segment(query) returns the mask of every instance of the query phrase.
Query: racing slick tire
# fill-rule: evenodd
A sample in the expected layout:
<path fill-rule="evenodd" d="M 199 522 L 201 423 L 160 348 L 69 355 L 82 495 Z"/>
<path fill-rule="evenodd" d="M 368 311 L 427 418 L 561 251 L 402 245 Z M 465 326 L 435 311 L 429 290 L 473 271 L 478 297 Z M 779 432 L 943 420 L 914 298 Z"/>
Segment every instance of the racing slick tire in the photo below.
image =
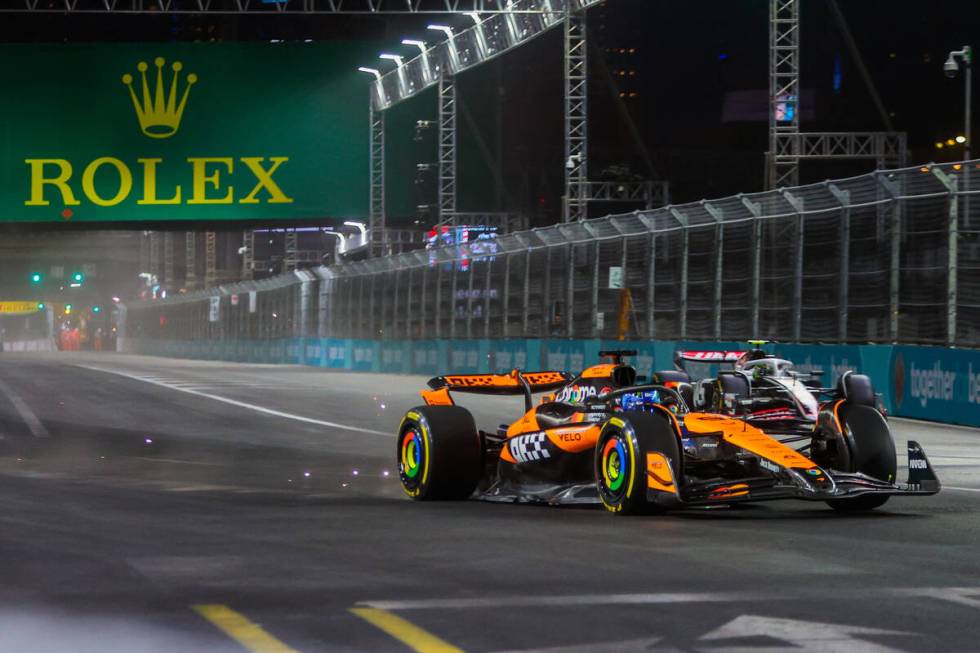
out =
<path fill-rule="evenodd" d="M 870 378 L 866 375 L 853 373 L 846 373 L 839 379 L 839 390 L 841 395 L 845 397 L 847 402 L 851 404 L 858 404 L 874 408 L 876 405 L 876 395 Z"/>
<path fill-rule="evenodd" d="M 401 486 L 408 496 L 416 500 L 461 500 L 471 497 L 483 474 L 483 456 L 481 440 L 470 411 L 457 406 L 421 406 L 408 411 L 399 428 L 396 453 Z"/>
<path fill-rule="evenodd" d="M 739 372 L 728 372 L 719 374 L 716 380 L 716 386 L 713 393 L 714 411 L 721 412 L 726 412 L 725 399 L 726 395 L 733 395 L 736 401 L 747 399 L 751 393 L 750 384 L 746 375 Z"/>
<path fill-rule="evenodd" d="M 676 498 L 683 465 L 682 453 L 672 422 L 665 412 L 650 412 L 629 411 L 618 414 L 605 423 L 600 434 L 595 452 L 594 471 L 598 493 L 604 507 L 612 513 L 622 515 L 659 513 L 665 511 L 665 506 L 647 501 L 648 477 L 647 454 L 658 454 L 667 460 L 670 468 L 664 479 Z"/>
<path fill-rule="evenodd" d="M 881 414 L 874 408 L 861 404 L 845 405 L 840 406 L 842 425 L 845 431 L 844 438 L 849 451 L 850 467 L 848 471 L 862 473 L 877 479 L 891 483 L 895 482 L 897 469 L 897 460 L 894 442 L 887 424 Z M 881 506 L 889 499 L 889 495 L 868 494 L 851 498 L 831 500 L 827 502 L 833 509 L 842 512 L 868 511 Z"/>

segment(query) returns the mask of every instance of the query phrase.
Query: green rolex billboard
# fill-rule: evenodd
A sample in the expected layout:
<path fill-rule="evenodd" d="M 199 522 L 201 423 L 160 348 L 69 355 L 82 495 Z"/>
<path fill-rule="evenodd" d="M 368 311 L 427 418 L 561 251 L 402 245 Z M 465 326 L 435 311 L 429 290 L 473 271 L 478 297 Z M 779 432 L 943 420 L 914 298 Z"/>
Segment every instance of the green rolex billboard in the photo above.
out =
<path fill-rule="evenodd" d="M 0 45 L 0 78 L 5 86 L 0 110 L 0 222 L 193 221 L 346 218 L 366 215 L 368 191 L 368 80 L 355 69 L 372 58 L 377 48 L 367 43 L 331 42 L 286 44 L 244 43 Z"/>

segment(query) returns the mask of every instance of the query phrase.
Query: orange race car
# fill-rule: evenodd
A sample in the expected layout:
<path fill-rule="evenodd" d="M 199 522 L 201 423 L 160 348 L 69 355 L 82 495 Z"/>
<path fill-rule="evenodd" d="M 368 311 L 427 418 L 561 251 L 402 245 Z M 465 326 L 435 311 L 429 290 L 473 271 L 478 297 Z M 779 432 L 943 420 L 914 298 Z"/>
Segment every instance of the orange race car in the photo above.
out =
<path fill-rule="evenodd" d="M 556 371 L 450 375 L 433 378 L 422 395 L 426 405 L 408 410 L 398 430 L 397 455 L 400 480 L 406 494 L 417 500 L 478 498 L 501 502 L 600 503 L 616 514 L 655 512 L 679 507 L 789 498 L 824 501 L 841 511 L 866 510 L 882 505 L 892 495 L 935 495 L 941 486 L 919 444 L 908 442 L 908 482 L 896 484 L 896 454 L 889 428 L 878 410 L 845 398 L 825 404 L 811 434 L 804 438 L 795 435 L 785 443 L 740 418 L 692 411 L 676 388 L 663 385 L 637 385 L 636 371 L 623 360 L 635 351 L 599 352 L 611 362 L 590 367 L 577 376 Z M 454 403 L 451 392 L 525 396 L 526 413 L 519 419 L 493 433 L 478 430 L 470 412 Z M 545 393 L 537 406 L 533 405 L 532 394 Z"/>

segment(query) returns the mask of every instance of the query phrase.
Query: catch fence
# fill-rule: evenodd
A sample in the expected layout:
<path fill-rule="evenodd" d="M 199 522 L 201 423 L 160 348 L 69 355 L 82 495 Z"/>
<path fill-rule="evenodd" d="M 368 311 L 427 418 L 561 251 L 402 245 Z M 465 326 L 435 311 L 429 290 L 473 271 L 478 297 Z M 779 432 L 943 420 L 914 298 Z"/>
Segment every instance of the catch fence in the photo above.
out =
<path fill-rule="evenodd" d="M 751 337 L 794 342 L 914 343 L 979 347 L 980 338 L 980 161 L 873 172 L 862 176 L 761 193 L 748 194 L 523 231 L 477 241 L 304 271 L 256 282 L 244 282 L 161 300 L 129 304 L 127 336 L 178 340 L 307 337 L 376 339 L 561 338 L 696 340 L 744 340 Z"/>

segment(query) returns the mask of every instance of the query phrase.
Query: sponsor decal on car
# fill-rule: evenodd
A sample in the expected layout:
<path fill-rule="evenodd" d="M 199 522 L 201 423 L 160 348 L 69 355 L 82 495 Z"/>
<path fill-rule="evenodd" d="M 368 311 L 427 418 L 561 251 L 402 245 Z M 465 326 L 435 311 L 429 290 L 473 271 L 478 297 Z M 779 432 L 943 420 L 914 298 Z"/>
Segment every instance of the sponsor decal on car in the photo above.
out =
<path fill-rule="evenodd" d="M 545 433 L 541 432 L 513 437 L 508 443 L 509 450 L 514 459 L 519 463 L 524 463 L 551 458 L 550 453 L 544 446 L 547 437 Z"/>
<path fill-rule="evenodd" d="M 555 400 L 559 402 L 572 403 L 582 403 L 588 398 L 597 396 L 598 392 L 594 386 L 586 386 L 572 385 L 564 388 L 557 394 Z"/>

